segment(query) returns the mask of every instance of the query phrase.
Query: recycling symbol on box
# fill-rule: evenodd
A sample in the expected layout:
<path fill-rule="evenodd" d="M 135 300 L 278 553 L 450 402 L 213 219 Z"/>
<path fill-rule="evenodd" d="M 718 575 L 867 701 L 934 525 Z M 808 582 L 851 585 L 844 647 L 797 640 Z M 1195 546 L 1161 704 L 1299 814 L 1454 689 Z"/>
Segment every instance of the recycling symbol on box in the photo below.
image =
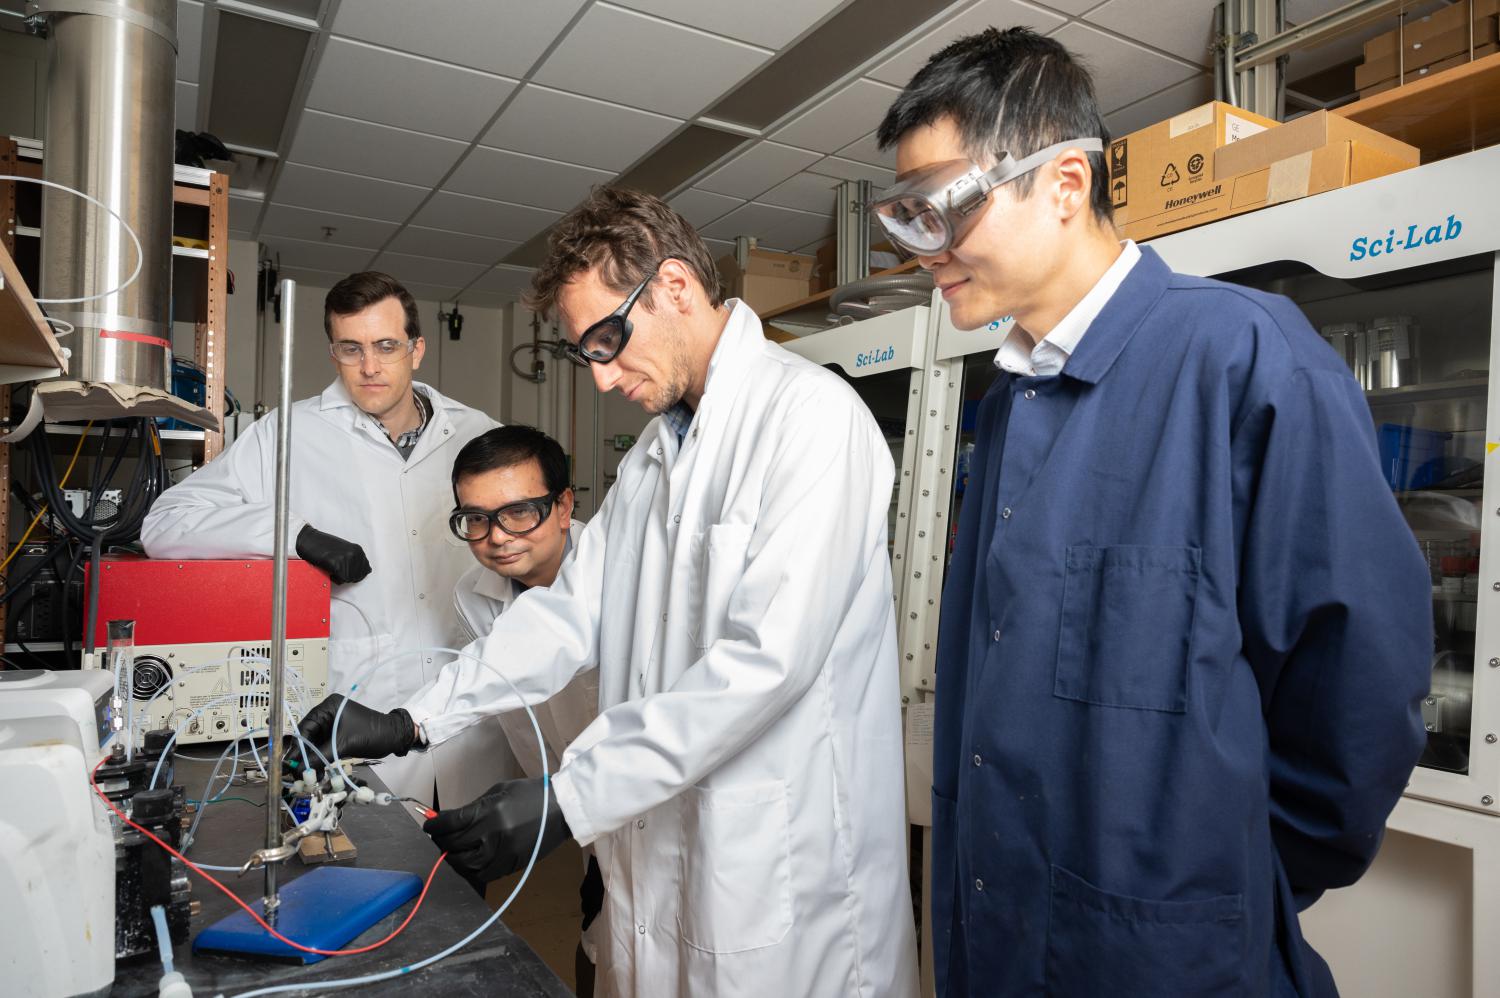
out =
<path fill-rule="evenodd" d="M 1180 175 L 1174 163 L 1169 163 L 1161 178 L 1160 184 L 1164 187 L 1174 184 L 1180 181 Z"/>

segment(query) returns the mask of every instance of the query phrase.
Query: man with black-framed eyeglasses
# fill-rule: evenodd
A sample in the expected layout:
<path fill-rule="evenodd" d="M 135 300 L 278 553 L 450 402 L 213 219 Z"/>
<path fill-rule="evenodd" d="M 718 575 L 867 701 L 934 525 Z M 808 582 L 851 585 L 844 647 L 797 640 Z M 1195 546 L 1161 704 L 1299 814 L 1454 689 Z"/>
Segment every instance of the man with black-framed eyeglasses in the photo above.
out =
<path fill-rule="evenodd" d="M 567 456 L 558 441 L 534 427 L 512 424 L 487 431 L 464 446 L 453 463 L 452 480 L 455 506 L 447 521 L 453 536 L 467 544 L 477 564 L 460 579 L 454 593 L 454 609 L 467 642 L 485 636 L 525 591 L 550 587 L 585 526 L 573 516 L 575 502 Z M 593 667 L 576 675 L 562 691 L 533 707 L 546 745 L 547 772 L 557 772 L 567 746 L 594 720 L 599 710 L 598 669 Z M 579 995 L 592 994 L 593 966 L 602 951 L 602 923 L 597 919 L 603 904 L 603 880 L 592 849 L 584 847 L 585 873 L 580 889 L 582 934 L 575 959 Z M 526 778 L 540 778 L 544 772 L 536 737 L 525 711 L 512 711 L 484 720 L 465 733 L 482 732 L 493 725 L 501 731 Z M 463 804 L 481 795 L 502 776 L 491 768 L 475 767 L 464 777 L 472 785 L 454 800 Z"/>
<path fill-rule="evenodd" d="M 452 646 L 462 636 L 449 603 L 454 585 L 472 563 L 465 551 L 448 536 L 451 466 L 462 445 L 497 424 L 493 419 L 414 379 L 426 353 L 416 301 L 405 287 L 386 273 L 360 272 L 338 281 L 324 299 L 324 324 L 334 381 L 319 395 L 295 403 L 291 425 L 292 461 L 291 529 L 296 555 L 327 573 L 332 581 L 329 653 L 329 691 L 347 694 L 356 682 L 362 699 L 394 708 L 436 675 L 436 662 L 416 649 Z M 151 558 L 269 558 L 272 554 L 275 436 L 279 413 L 273 411 L 245 431 L 224 453 L 160 496 L 143 524 L 142 541 Z M 414 756 L 382 764 L 381 776 L 394 792 L 427 800 L 436 788 L 440 799 L 467 800 L 467 762 L 485 759 L 487 746 L 466 745 L 435 760 Z"/>

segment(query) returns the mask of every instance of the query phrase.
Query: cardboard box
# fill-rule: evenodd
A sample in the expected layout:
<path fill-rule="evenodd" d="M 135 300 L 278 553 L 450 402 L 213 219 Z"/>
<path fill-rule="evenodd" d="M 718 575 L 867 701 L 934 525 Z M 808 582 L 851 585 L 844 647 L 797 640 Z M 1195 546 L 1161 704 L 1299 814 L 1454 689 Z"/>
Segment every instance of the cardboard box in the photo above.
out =
<path fill-rule="evenodd" d="M 1411 145 L 1335 114 L 1320 110 L 1283 124 L 1279 127 L 1218 150 L 1215 155 L 1214 176 L 1217 181 L 1255 172 L 1302 154 L 1309 153 L 1337 142 L 1354 142 L 1386 154 L 1408 167 L 1419 165 L 1421 152 Z"/>
<path fill-rule="evenodd" d="M 1362 90 L 1403 75 L 1410 77 L 1423 68 L 1461 56 L 1467 61 L 1470 41 L 1469 25 L 1462 25 L 1424 41 L 1407 42 L 1404 56 L 1399 62 L 1395 53 L 1367 59 L 1355 69 L 1355 87 Z M 1477 55 L 1480 48 L 1497 43 L 1497 18 L 1489 15 L 1473 23 L 1473 42 Z"/>
<path fill-rule="evenodd" d="M 1210 186 L 1187 195 L 1179 202 L 1170 202 L 1165 210 L 1120 227 L 1122 236 L 1140 241 L 1288 201 L 1344 187 L 1405 169 L 1415 164 L 1413 157 L 1399 157 L 1361 142 L 1344 139 L 1275 162 L 1252 172 L 1216 181 Z"/>
<path fill-rule="evenodd" d="M 1213 165 L 1216 150 L 1278 125 L 1275 121 L 1221 102 L 1211 102 L 1113 141 L 1107 156 L 1116 225 L 1123 229 L 1137 222 L 1161 216 L 1169 202 L 1181 201 L 1214 186 Z"/>
<path fill-rule="evenodd" d="M 732 254 L 717 260 L 717 266 L 724 283 L 727 296 L 743 300 L 759 314 L 814 294 L 815 257 L 755 249 L 750 252 L 747 268 L 742 272 Z"/>
<path fill-rule="evenodd" d="M 1425 79 L 1433 75 L 1467 64 L 1470 60 L 1467 49 L 1461 54 L 1405 74 L 1404 80 L 1392 77 L 1371 86 L 1359 90 L 1361 99 L 1365 98 Z M 1500 44 L 1490 44 L 1475 49 L 1473 57 L 1476 60 L 1500 51 Z"/>
<path fill-rule="evenodd" d="M 1459 0 L 1424 17 L 1408 19 L 1403 27 L 1386 32 L 1367 41 L 1363 46 L 1364 61 L 1369 62 L 1388 57 L 1393 59 L 1404 42 L 1409 51 L 1413 43 L 1424 43 L 1459 28 L 1465 36 L 1464 48 L 1467 49 L 1467 23 L 1470 8 L 1468 0 Z M 1473 0 L 1473 18 L 1477 21 L 1500 14 L 1500 0 Z"/>

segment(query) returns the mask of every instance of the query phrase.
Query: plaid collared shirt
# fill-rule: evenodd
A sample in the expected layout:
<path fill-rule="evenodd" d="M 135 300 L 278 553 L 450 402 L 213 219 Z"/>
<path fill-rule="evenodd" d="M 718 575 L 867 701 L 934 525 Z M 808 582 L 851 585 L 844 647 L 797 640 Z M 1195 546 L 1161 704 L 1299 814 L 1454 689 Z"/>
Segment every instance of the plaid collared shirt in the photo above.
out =
<path fill-rule="evenodd" d="M 416 427 L 403 433 L 392 441 L 404 460 L 408 459 L 429 422 L 433 411 L 431 402 L 424 392 L 414 387 L 413 397 L 419 416 L 419 422 Z"/>
<path fill-rule="evenodd" d="M 692 423 L 695 412 L 680 401 L 662 413 L 662 417 L 667 424 L 676 434 L 681 443 Z"/>

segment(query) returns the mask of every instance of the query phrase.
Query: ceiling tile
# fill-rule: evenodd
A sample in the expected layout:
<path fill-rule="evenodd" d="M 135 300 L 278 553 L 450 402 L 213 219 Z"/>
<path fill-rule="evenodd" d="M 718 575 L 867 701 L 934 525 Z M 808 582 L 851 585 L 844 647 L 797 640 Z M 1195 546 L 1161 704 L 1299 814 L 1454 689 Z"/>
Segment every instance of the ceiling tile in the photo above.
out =
<path fill-rule="evenodd" d="M 838 151 L 841 158 L 869 165 L 877 166 L 894 171 L 896 164 L 895 148 L 884 151 L 879 150 L 874 131 L 868 135 Z"/>
<path fill-rule="evenodd" d="M 229 224 L 232 231 L 251 232 L 261 212 L 262 202 L 259 198 L 246 198 L 238 197 L 231 193 L 229 199 Z"/>
<path fill-rule="evenodd" d="M 695 228 L 701 228 L 744 203 L 744 199 L 730 197 L 694 188 L 690 188 L 670 200 L 669 205 L 680 214 Z"/>
<path fill-rule="evenodd" d="M 530 84 L 525 87 L 481 140 L 482 145 L 618 172 L 629 166 L 679 127 L 680 120 Z"/>
<path fill-rule="evenodd" d="M 817 174 L 805 172 L 794 176 L 756 199 L 767 204 L 819 213 L 827 215 L 833 213 L 837 199 L 835 188 L 839 182 L 833 178 Z"/>
<path fill-rule="evenodd" d="M 404 221 L 419 204 L 428 191 L 424 188 L 295 164 L 286 164 L 282 169 L 273 194 L 274 202 L 393 221 Z"/>
<path fill-rule="evenodd" d="M 894 184 L 895 174 L 893 170 L 868 165 L 843 158 L 830 156 L 819 161 L 808 168 L 809 172 L 845 180 L 870 180 L 878 190 Z"/>
<path fill-rule="evenodd" d="M 178 81 L 175 88 L 176 92 L 175 129 L 193 132 L 197 131 L 196 123 L 199 87 L 195 84 Z"/>
<path fill-rule="evenodd" d="M 374 250 L 380 248 L 398 228 L 396 222 L 353 215 L 346 215 L 281 204 L 273 204 L 267 211 L 261 227 L 262 233 L 269 236 L 283 236 L 313 242 L 326 242 Z M 324 228 L 334 229 L 332 235 L 325 235 Z"/>
<path fill-rule="evenodd" d="M 366 269 L 373 255 L 372 250 L 262 234 L 261 240 L 275 256 L 279 254 L 281 267 L 290 268 L 305 268 L 344 274 L 348 274 Z"/>
<path fill-rule="evenodd" d="M 201 41 L 203 22 L 203 4 L 190 0 L 177 0 L 177 25 L 178 49 L 176 63 L 176 80 L 199 83 Z"/>
<path fill-rule="evenodd" d="M 484 272 L 486 265 L 388 252 L 384 252 L 375 260 L 374 267 L 391 274 L 404 283 L 428 284 L 454 288 L 462 287 Z"/>
<path fill-rule="evenodd" d="M 517 85 L 517 81 L 333 37 L 322 55 L 307 101 L 308 108 L 470 142 Z"/>
<path fill-rule="evenodd" d="M 1055 13 L 1015 0 L 987 0 L 946 21 L 928 33 L 898 50 L 895 54 L 866 75 L 874 79 L 903 88 L 932 56 L 949 43 L 963 36 L 981 31 L 988 27 L 1028 26 L 1041 32 L 1047 32 L 1063 24 L 1066 19 Z M 1063 9 L 1065 3 L 1051 2 L 1048 6 Z M 1083 7 L 1092 6 L 1100 0 L 1092 0 Z"/>
<path fill-rule="evenodd" d="M 346 271 L 325 271 L 313 268 L 283 266 L 278 272 L 279 278 L 292 280 L 302 287 L 326 290 L 331 288 L 334 284 L 352 272 Z"/>
<path fill-rule="evenodd" d="M 288 158 L 290 162 L 365 175 L 374 174 L 380 179 L 428 187 L 436 184 L 466 148 L 465 143 L 310 110 L 303 113 Z"/>
<path fill-rule="evenodd" d="M 694 116 L 766 62 L 771 52 L 618 8 L 599 5 L 591 7 L 534 76 L 537 82 L 681 118 Z"/>
<path fill-rule="evenodd" d="M 445 260 L 470 262 L 490 266 L 519 246 L 520 242 L 499 239 L 416 226 L 406 226 L 389 245 L 388 250 L 392 252 L 429 257 Z"/>
<path fill-rule="evenodd" d="M 477 146 L 447 182 L 446 187 L 459 193 L 565 211 L 582 199 L 593 185 L 607 182 L 613 178 L 613 173 Z"/>
<path fill-rule="evenodd" d="M 516 267 L 507 265 L 498 265 L 485 273 L 471 285 L 476 290 L 518 296 L 530 288 L 533 270 L 529 268 Z"/>
<path fill-rule="evenodd" d="M 422 10 L 407 0 L 359 0 L 341 4 L 332 29 L 335 34 L 383 45 L 397 50 L 520 79 L 582 6 L 585 0 L 445 0 L 440 13 Z"/>
<path fill-rule="evenodd" d="M 457 299 L 460 288 L 455 286 L 434 285 L 425 283 L 402 281 L 403 284 L 418 302 L 426 303 L 451 304 Z M 437 330 L 429 325 L 425 330 L 426 335 L 431 337 L 437 334 Z"/>
<path fill-rule="evenodd" d="M 523 242 L 549 226 L 561 216 L 560 212 L 457 194 L 449 191 L 438 191 L 412 219 L 412 223 L 443 230 Z"/>
<path fill-rule="evenodd" d="M 747 199 L 754 197 L 794 175 L 821 158 L 814 153 L 771 142 L 759 142 L 698 182 L 695 186 L 716 193 Z"/>
<path fill-rule="evenodd" d="M 731 241 L 720 240 L 708 238 L 704 238 L 704 242 L 708 249 L 713 259 L 716 261 L 726 255 L 734 254 L 735 249 L 735 244 Z"/>
<path fill-rule="evenodd" d="M 1120 109 L 1106 116 L 1105 123 L 1111 136 L 1117 138 L 1205 103 L 1213 99 L 1213 78 L 1207 75 L 1199 75 Z"/>
<path fill-rule="evenodd" d="M 740 236 L 754 236 L 764 247 L 783 250 L 801 245 L 832 233 L 834 229 L 833 217 L 751 202 L 704 228 L 703 234 L 708 237 L 730 240 Z"/>
<path fill-rule="evenodd" d="M 1110 0 L 1089 13 L 1086 20 L 1201 66 L 1211 66 L 1210 46 L 1213 34 L 1214 7 L 1205 0 Z"/>
<path fill-rule="evenodd" d="M 1099 6 L 1103 0 L 1046 0 L 1045 6 L 1060 12 L 1073 16 L 1080 16 Z"/>
<path fill-rule="evenodd" d="M 1152 52 L 1132 43 L 1109 35 L 1075 21 L 1066 25 L 1051 36 L 1066 46 L 1091 71 L 1102 112 L 1106 114 L 1197 74 L 1197 67 Z"/>
<path fill-rule="evenodd" d="M 618 4 L 683 24 L 773 49 L 780 49 L 841 5 L 844 0 L 760 0 L 753 4 L 737 0 L 617 0 Z"/>
<path fill-rule="evenodd" d="M 782 143 L 826 153 L 834 152 L 878 127 L 887 110 L 900 92 L 897 88 L 861 78 L 815 107 L 802 114 L 785 127 L 773 133 L 770 137 Z"/>

